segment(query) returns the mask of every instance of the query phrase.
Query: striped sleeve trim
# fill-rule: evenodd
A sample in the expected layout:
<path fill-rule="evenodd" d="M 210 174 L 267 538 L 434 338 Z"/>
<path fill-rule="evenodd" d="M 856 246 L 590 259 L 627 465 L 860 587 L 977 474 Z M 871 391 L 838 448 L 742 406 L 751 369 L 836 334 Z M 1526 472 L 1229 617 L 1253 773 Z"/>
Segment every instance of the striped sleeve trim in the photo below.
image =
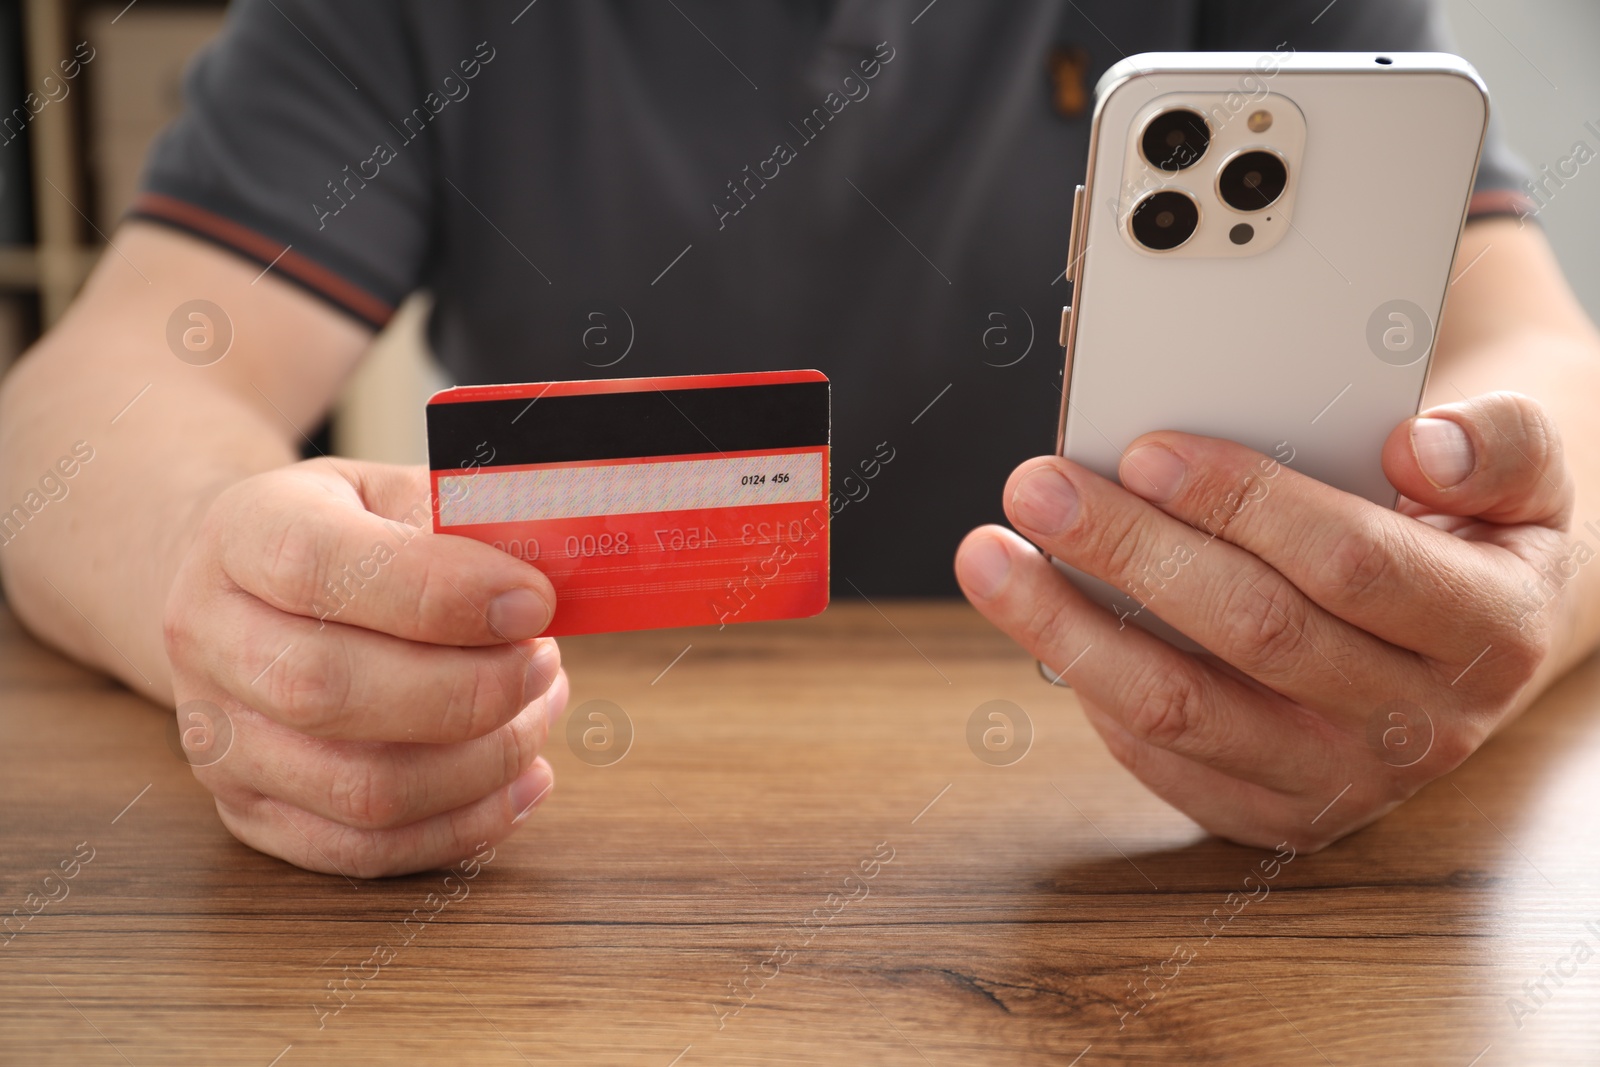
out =
<path fill-rule="evenodd" d="M 336 273 L 275 240 L 232 220 L 191 203 L 166 194 L 146 192 L 138 196 L 129 213 L 130 217 L 165 223 L 222 246 L 283 275 L 297 284 L 376 329 L 381 329 L 396 312 L 394 306 Z"/>
<path fill-rule="evenodd" d="M 1537 214 L 1538 208 L 1529 196 L 1519 190 L 1509 189 L 1488 189 L 1473 194 L 1469 201 L 1467 214 L 1469 219 L 1502 216 L 1528 217 Z"/>

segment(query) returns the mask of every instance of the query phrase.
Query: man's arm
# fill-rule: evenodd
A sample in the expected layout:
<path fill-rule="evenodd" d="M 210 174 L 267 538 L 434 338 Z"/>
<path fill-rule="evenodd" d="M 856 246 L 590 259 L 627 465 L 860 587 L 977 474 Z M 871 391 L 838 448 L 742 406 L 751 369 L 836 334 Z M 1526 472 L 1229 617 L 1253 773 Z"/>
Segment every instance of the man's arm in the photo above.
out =
<path fill-rule="evenodd" d="M 552 769 L 538 754 L 569 691 L 555 642 L 539 635 L 554 612 L 554 594 L 543 574 L 517 559 L 471 539 L 432 535 L 427 471 L 326 457 L 295 463 L 301 429 L 321 414 L 367 342 L 367 331 L 271 274 L 208 246 L 148 225 L 126 227 L 65 319 L 23 361 L 0 396 L 0 498 L 36 506 L 0 550 L 0 566 L 17 613 L 43 638 L 116 674 L 156 702 L 177 703 L 184 748 L 228 829 L 247 844 L 310 869 L 356 877 L 404 873 L 453 863 L 506 836 L 549 791 Z M 195 298 L 216 303 L 231 321 L 232 347 L 210 366 L 185 363 L 168 346 L 168 322 L 174 311 Z"/>
<path fill-rule="evenodd" d="M 119 231 L 68 314 L 27 354 L 0 387 L 0 504 L 10 511 L 82 440 L 94 455 L 66 485 L 69 493 L 19 525 L 5 526 L 0 565 L 9 603 L 31 630 L 80 660 L 106 670 L 155 702 L 172 703 L 172 683 L 162 640 L 162 614 L 174 573 L 208 504 L 227 485 L 296 460 L 302 434 L 324 413 L 370 340 L 368 330 L 293 285 L 198 240 L 156 226 L 134 223 Z M 232 345 L 221 361 L 196 367 L 179 359 L 167 345 L 168 318 L 182 305 L 197 298 L 212 301 L 231 319 Z"/>
<path fill-rule="evenodd" d="M 1536 399 L 1559 428 L 1565 463 L 1572 475 L 1576 494 L 1571 540 L 1583 539 L 1599 554 L 1600 541 L 1583 529 L 1586 522 L 1600 522 L 1600 421 L 1594 414 L 1600 399 L 1600 334 L 1574 295 L 1541 229 L 1505 217 L 1468 224 L 1459 252 L 1423 407 L 1455 403 L 1497 390 L 1509 390 Z M 1522 706 L 1532 701 L 1545 687 L 1600 645 L 1600 566 L 1581 566 L 1561 597 L 1546 607 L 1558 616 L 1557 643 L 1523 698 Z M 1538 477 L 1533 465 L 1527 464 L 1526 478 Z"/>

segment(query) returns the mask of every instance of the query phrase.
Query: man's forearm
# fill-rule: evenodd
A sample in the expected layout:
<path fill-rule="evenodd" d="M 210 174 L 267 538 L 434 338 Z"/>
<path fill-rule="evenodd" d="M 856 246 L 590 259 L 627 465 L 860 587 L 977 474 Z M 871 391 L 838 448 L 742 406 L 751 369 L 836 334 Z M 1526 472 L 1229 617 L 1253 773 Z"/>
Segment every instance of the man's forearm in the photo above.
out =
<path fill-rule="evenodd" d="M 1594 419 L 1594 402 L 1600 395 L 1600 338 L 1574 301 L 1537 231 L 1519 229 L 1513 221 L 1471 225 L 1460 256 L 1424 406 L 1450 403 L 1497 390 L 1512 390 L 1538 400 L 1560 428 L 1564 458 L 1576 484 L 1576 505 L 1569 545 L 1560 555 L 1570 563 L 1554 569 L 1526 593 L 1524 609 L 1532 623 L 1543 616 L 1559 630 L 1555 650 L 1526 695 L 1525 703 L 1600 644 L 1600 420 Z"/>
<path fill-rule="evenodd" d="M 12 607 L 35 632 L 81 660 L 111 672 L 153 700 L 171 699 L 160 624 L 167 588 L 206 504 L 229 483 L 296 459 L 280 433 L 240 399 L 204 381 L 158 380 L 99 364 L 89 379 L 77 354 L 50 350 L 63 341 L 48 341 L 16 370 L 0 392 L 0 500 L 7 511 L 0 548 L 0 569 Z"/>
<path fill-rule="evenodd" d="M 297 460 L 298 428 L 316 418 L 365 344 L 367 331 L 244 261 L 171 232 L 143 226 L 118 231 L 119 255 L 106 256 L 67 317 L 28 354 L 0 387 L 0 572 L 12 610 L 39 636 L 87 663 L 111 672 L 151 699 L 168 702 L 171 695 L 161 622 L 172 578 L 210 501 L 231 483 Z M 232 345 L 220 362 L 197 367 L 167 348 L 168 318 L 197 296 L 213 300 L 229 318 Z"/>

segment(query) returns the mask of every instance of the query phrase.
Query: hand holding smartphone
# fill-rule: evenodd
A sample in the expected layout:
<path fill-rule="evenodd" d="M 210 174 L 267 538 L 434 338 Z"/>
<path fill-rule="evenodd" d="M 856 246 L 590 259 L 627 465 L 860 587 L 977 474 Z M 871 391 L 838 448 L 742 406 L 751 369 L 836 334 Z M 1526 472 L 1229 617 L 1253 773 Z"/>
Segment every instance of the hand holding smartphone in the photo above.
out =
<path fill-rule="evenodd" d="M 1063 311 L 1060 337 L 1066 354 L 1056 452 L 1112 480 L 1127 446 L 1145 432 L 1165 429 L 1231 439 L 1335 487 L 1392 508 L 1398 496 L 1381 469 L 1380 450 L 1391 430 L 1418 410 L 1487 124 L 1488 94 L 1476 71 L 1458 56 L 1436 53 L 1153 53 L 1131 57 L 1111 68 L 1099 82 L 1087 172 L 1075 198 L 1067 277 L 1073 284 L 1073 306 Z M 1077 588 L 1107 609 L 1189 651 L 1201 647 L 1160 620 L 1161 596 L 1177 595 L 1158 565 L 1120 589 L 1057 562 Z M 1270 484 L 1271 470 L 1216 503 L 1221 526 Z"/>

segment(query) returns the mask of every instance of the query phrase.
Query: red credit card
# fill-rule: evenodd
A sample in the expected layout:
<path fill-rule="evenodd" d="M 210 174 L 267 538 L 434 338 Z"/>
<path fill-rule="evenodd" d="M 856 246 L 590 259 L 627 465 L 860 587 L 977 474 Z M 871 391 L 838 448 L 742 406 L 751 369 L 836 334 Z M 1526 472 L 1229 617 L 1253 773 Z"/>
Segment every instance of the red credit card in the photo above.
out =
<path fill-rule="evenodd" d="M 829 382 L 818 370 L 460 387 L 436 393 L 426 407 L 435 532 L 471 537 L 517 556 L 544 571 L 557 591 L 557 611 L 545 634 L 553 636 L 806 617 L 827 607 L 829 577 Z"/>

